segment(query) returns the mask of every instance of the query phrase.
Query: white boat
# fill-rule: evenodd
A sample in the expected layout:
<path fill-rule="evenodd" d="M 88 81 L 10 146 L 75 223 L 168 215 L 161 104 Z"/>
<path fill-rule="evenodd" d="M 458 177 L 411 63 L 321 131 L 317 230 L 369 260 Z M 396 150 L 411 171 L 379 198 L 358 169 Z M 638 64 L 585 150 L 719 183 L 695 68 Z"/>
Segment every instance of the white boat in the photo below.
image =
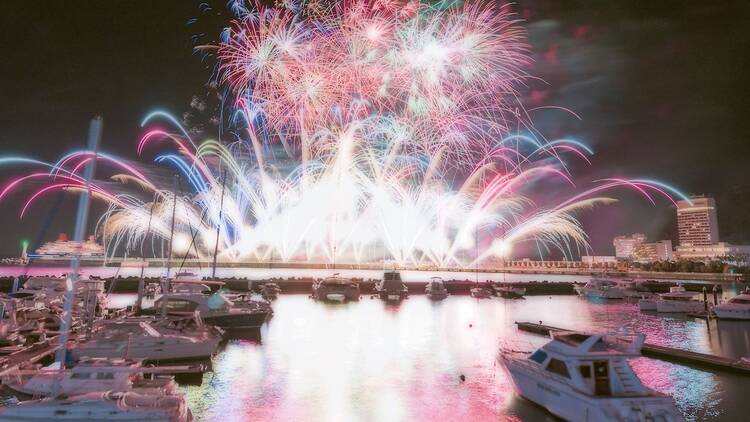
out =
<path fill-rule="evenodd" d="M 147 379 L 142 376 L 144 372 L 153 373 L 158 370 L 151 368 L 144 368 L 139 361 L 116 359 L 89 359 L 78 363 L 73 368 L 61 370 L 58 363 L 54 363 L 50 366 L 42 368 L 22 368 L 3 377 L 2 384 L 17 392 L 30 396 L 45 397 L 55 394 L 66 397 L 101 391 L 131 391 L 135 389 L 142 394 L 171 394 L 175 392 L 177 387 L 172 378 L 161 378 Z M 174 372 L 185 372 L 184 367 L 177 367 Z M 158 372 L 165 373 L 170 368 L 159 368 Z"/>
<path fill-rule="evenodd" d="M 448 297 L 448 292 L 444 282 L 441 277 L 432 277 L 428 283 L 425 288 L 425 292 L 429 299 L 434 300 L 442 300 Z"/>
<path fill-rule="evenodd" d="M 750 290 L 746 289 L 744 292 L 734 297 L 723 303 L 716 305 L 712 308 L 717 318 L 722 319 L 750 320 Z"/>
<path fill-rule="evenodd" d="M 199 293 L 170 293 L 162 296 L 154 302 L 153 312 L 159 313 L 165 306 L 167 314 L 177 316 L 191 316 L 198 312 L 202 320 L 207 324 L 226 329 L 255 329 L 261 327 L 267 320 L 273 312 L 268 302 L 250 299 L 245 295 L 237 295 L 231 300 L 219 291 L 210 295 L 206 295 Z"/>
<path fill-rule="evenodd" d="M 337 302 L 342 303 L 348 301 L 359 301 L 360 297 L 360 288 L 358 283 L 348 278 L 340 277 L 338 272 L 322 280 L 314 280 L 312 287 L 312 297 L 317 300 L 322 301 Z"/>
<path fill-rule="evenodd" d="M 696 292 L 687 292 L 683 286 L 679 285 L 678 286 L 670 287 L 670 291 L 667 293 L 659 294 L 656 303 L 656 310 L 660 313 L 691 313 L 703 311 L 705 306 L 704 302 L 696 299 L 700 293 Z"/>
<path fill-rule="evenodd" d="M 575 289 L 579 295 L 592 298 L 611 299 L 621 299 L 625 298 L 625 290 L 613 281 L 602 279 L 593 279 L 583 286 L 576 286 Z"/>
<path fill-rule="evenodd" d="M 76 422 L 96 422 L 105 421 L 134 422 L 188 422 L 193 420 L 183 396 L 170 394 L 164 395 L 140 394 L 133 392 L 94 392 L 62 399 L 48 399 L 24 401 L 14 405 L 0 408 L 0 422 L 47 422 L 51 421 Z"/>
<path fill-rule="evenodd" d="M 494 293 L 498 296 L 503 298 L 512 299 L 519 299 L 523 297 L 526 293 L 526 289 L 521 287 L 514 287 L 510 285 L 493 285 Z"/>
<path fill-rule="evenodd" d="M 481 287 L 477 286 L 470 289 L 470 293 L 471 297 L 479 299 L 484 299 L 492 297 L 492 291 L 490 287 Z"/>
<path fill-rule="evenodd" d="M 556 416 L 569 421 L 657 421 L 670 422 L 683 420 L 672 399 L 644 386 L 628 363 L 628 359 L 638 357 L 646 335 L 641 334 L 629 339 L 608 340 L 601 334 L 553 333 L 551 341 L 532 354 L 521 353 L 513 348 L 501 349 L 498 359 L 509 375 L 518 394 L 543 407 Z"/>
<path fill-rule="evenodd" d="M 87 358 L 124 358 L 160 362 L 189 361 L 196 361 L 210 358 L 216 350 L 221 340 L 220 336 L 213 334 L 206 330 L 188 331 L 180 333 L 167 329 L 161 331 L 147 321 L 106 321 L 98 326 L 92 338 L 78 343 L 71 350 L 71 355 L 76 360 Z"/>

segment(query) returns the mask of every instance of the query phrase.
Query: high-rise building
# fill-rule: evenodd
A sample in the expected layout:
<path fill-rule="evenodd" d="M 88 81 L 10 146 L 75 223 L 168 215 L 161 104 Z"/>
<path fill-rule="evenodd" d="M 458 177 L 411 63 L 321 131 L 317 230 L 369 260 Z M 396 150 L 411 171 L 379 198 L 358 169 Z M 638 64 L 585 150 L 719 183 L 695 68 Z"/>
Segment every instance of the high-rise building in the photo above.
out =
<path fill-rule="evenodd" d="M 705 197 L 692 197 L 690 201 L 677 201 L 677 217 L 679 244 L 681 246 L 705 246 L 718 243 L 719 237 L 717 215 L 715 202 L 713 198 Z"/>
<path fill-rule="evenodd" d="M 613 243 L 615 250 L 615 256 L 619 259 L 632 259 L 637 246 L 644 242 L 646 240 L 646 236 L 640 233 L 636 233 L 630 236 L 618 236 L 614 238 Z"/>
<path fill-rule="evenodd" d="M 672 240 L 661 240 L 661 241 L 646 243 L 640 243 L 635 249 L 633 255 L 634 260 L 640 262 L 671 261 L 673 260 Z"/>

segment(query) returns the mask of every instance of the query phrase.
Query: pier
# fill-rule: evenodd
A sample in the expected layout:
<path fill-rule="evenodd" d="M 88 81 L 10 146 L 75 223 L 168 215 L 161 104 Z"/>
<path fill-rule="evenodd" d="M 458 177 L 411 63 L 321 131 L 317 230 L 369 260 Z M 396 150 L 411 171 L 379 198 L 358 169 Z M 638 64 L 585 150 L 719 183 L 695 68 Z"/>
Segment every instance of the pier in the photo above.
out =
<path fill-rule="evenodd" d="M 641 350 L 643 355 L 649 357 L 675 363 L 720 370 L 750 376 L 750 363 L 747 363 L 740 359 L 731 358 L 696 352 L 648 343 L 644 343 Z M 576 330 L 571 330 L 548 325 L 529 322 L 516 322 L 518 329 L 529 333 L 547 336 L 554 331 L 571 332 Z"/>

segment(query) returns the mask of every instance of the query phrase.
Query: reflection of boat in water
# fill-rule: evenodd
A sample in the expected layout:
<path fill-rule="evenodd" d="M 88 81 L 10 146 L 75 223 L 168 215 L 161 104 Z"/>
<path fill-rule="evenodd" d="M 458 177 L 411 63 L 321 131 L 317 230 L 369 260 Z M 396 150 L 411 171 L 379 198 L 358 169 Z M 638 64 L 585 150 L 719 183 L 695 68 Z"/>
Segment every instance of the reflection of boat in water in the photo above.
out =
<path fill-rule="evenodd" d="M 360 291 L 359 284 L 347 278 L 340 277 L 337 272 L 333 276 L 313 282 L 313 291 L 312 298 L 322 301 L 337 302 L 358 301 L 360 297 Z"/>
<path fill-rule="evenodd" d="M 262 297 L 267 300 L 273 300 L 277 299 L 281 292 L 281 287 L 276 283 L 268 282 L 263 284 L 260 292 Z"/>
<path fill-rule="evenodd" d="M 746 289 L 744 292 L 734 297 L 723 303 L 716 305 L 712 308 L 717 318 L 722 319 L 750 320 L 750 289 Z"/>
<path fill-rule="evenodd" d="M 683 286 L 679 285 L 678 286 L 670 287 L 670 291 L 667 293 L 659 294 L 656 303 L 656 310 L 660 313 L 689 313 L 700 312 L 704 310 L 704 302 L 696 299 L 699 294 L 698 292 L 687 292 Z"/>
<path fill-rule="evenodd" d="M 447 298 L 449 294 L 442 278 L 438 277 L 432 277 L 425 288 L 425 292 L 428 298 L 432 300 L 441 300 Z"/>
<path fill-rule="evenodd" d="M 383 276 L 383 278 L 375 287 L 375 293 L 383 300 L 391 302 L 396 302 L 408 298 L 408 289 L 402 280 L 399 272 L 395 271 L 386 271 Z"/>
<path fill-rule="evenodd" d="M 126 392 L 96 392 L 65 398 L 33 400 L 21 402 L 16 405 L 0 409 L 0 422 L 47 422 L 51 420 L 58 421 L 85 422 L 113 421 L 134 422 L 183 422 L 192 421 L 192 417 L 183 396 L 175 394 L 143 394 L 130 391 Z"/>
<path fill-rule="evenodd" d="M 615 282 L 603 279 L 593 279 L 582 286 L 576 286 L 575 289 L 578 294 L 585 297 L 607 299 L 623 299 L 625 296 L 625 290 Z"/>
<path fill-rule="evenodd" d="M 609 341 L 599 334 L 555 333 L 551 341 L 530 355 L 508 348 L 501 350 L 497 358 L 508 372 L 518 393 L 529 400 L 544 407 L 555 415 L 569 421 L 681 421 L 682 417 L 671 398 L 645 387 L 629 365 L 628 359 L 638 357 L 646 335 L 638 335 L 632 338 L 620 338 Z"/>
<path fill-rule="evenodd" d="M 510 299 L 518 299 L 523 297 L 526 292 L 525 288 L 518 287 L 514 287 L 510 285 L 493 285 L 494 294 L 500 297 Z"/>

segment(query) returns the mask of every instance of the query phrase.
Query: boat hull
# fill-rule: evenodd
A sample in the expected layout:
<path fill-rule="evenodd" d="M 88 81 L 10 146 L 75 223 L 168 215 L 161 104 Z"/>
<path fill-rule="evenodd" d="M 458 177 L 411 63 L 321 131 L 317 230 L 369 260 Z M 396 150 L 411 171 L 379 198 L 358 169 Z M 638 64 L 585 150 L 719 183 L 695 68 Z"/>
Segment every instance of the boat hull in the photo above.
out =
<path fill-rule="evenodd" d="M 317 300 L 329 302 L 336 302 L 338 303 L 352 301 L 359 301 L 360 297 L 360 291 L 358 287 L 350 286 L 345 286 L 339 287 L 322 285 L 313 291 L 313 297 Z"/>
<path fill-rule="evenodd" d="M 556 416 L 569 421 L 581 422 L 586 421 L 606 421 L 610 420 L 633 421 L 650 420 L 644 417 L 649 414 L 662 416 L 663 419 L 653 418 L 667 422 L 674 422 L 683 420 L 679 412 L 670 398 L 661 396 L 624 397 L 595 397 L 582 394 L 548 376 L 544 377 L 526 369 L 523 365 L 516 364 L 514 360 L 501 357 L 499 359 L 512 381 L 516 392 L 521 396 L 543 407 Z"/>
<path fill-rule="evenodd" d="M 657 311 L 657 305 L 655 300 L 644 299 L 640 299 L 638 303 L 639 309 L 641 311 Z"/>
<path fill-rule="evenodd" d="M 660 300 L 656 302 L 657 312 L 662 313 L 689 313 L 702 312 L 704 309 L 704 303 L 699 301 L 680 301 Z"/>
<path fill-rule="evenodd" d="M 720 305 L 713 308 L 714 313 L 718 319 L 737 320 L 750 320 L 750 307 L 746 307 L 742 308 L 738 307 L 732 307 L 724 305 Z"/>
<path fill-rule="evenodd" d="M 261 327 L 268 319 L 270 313 L 262 312 L 235 312 L 226 314 L 208 315 L 202 316 L 203 321 L 207 324 L 222 328 L 223 329 L 256 329 Z"/>

